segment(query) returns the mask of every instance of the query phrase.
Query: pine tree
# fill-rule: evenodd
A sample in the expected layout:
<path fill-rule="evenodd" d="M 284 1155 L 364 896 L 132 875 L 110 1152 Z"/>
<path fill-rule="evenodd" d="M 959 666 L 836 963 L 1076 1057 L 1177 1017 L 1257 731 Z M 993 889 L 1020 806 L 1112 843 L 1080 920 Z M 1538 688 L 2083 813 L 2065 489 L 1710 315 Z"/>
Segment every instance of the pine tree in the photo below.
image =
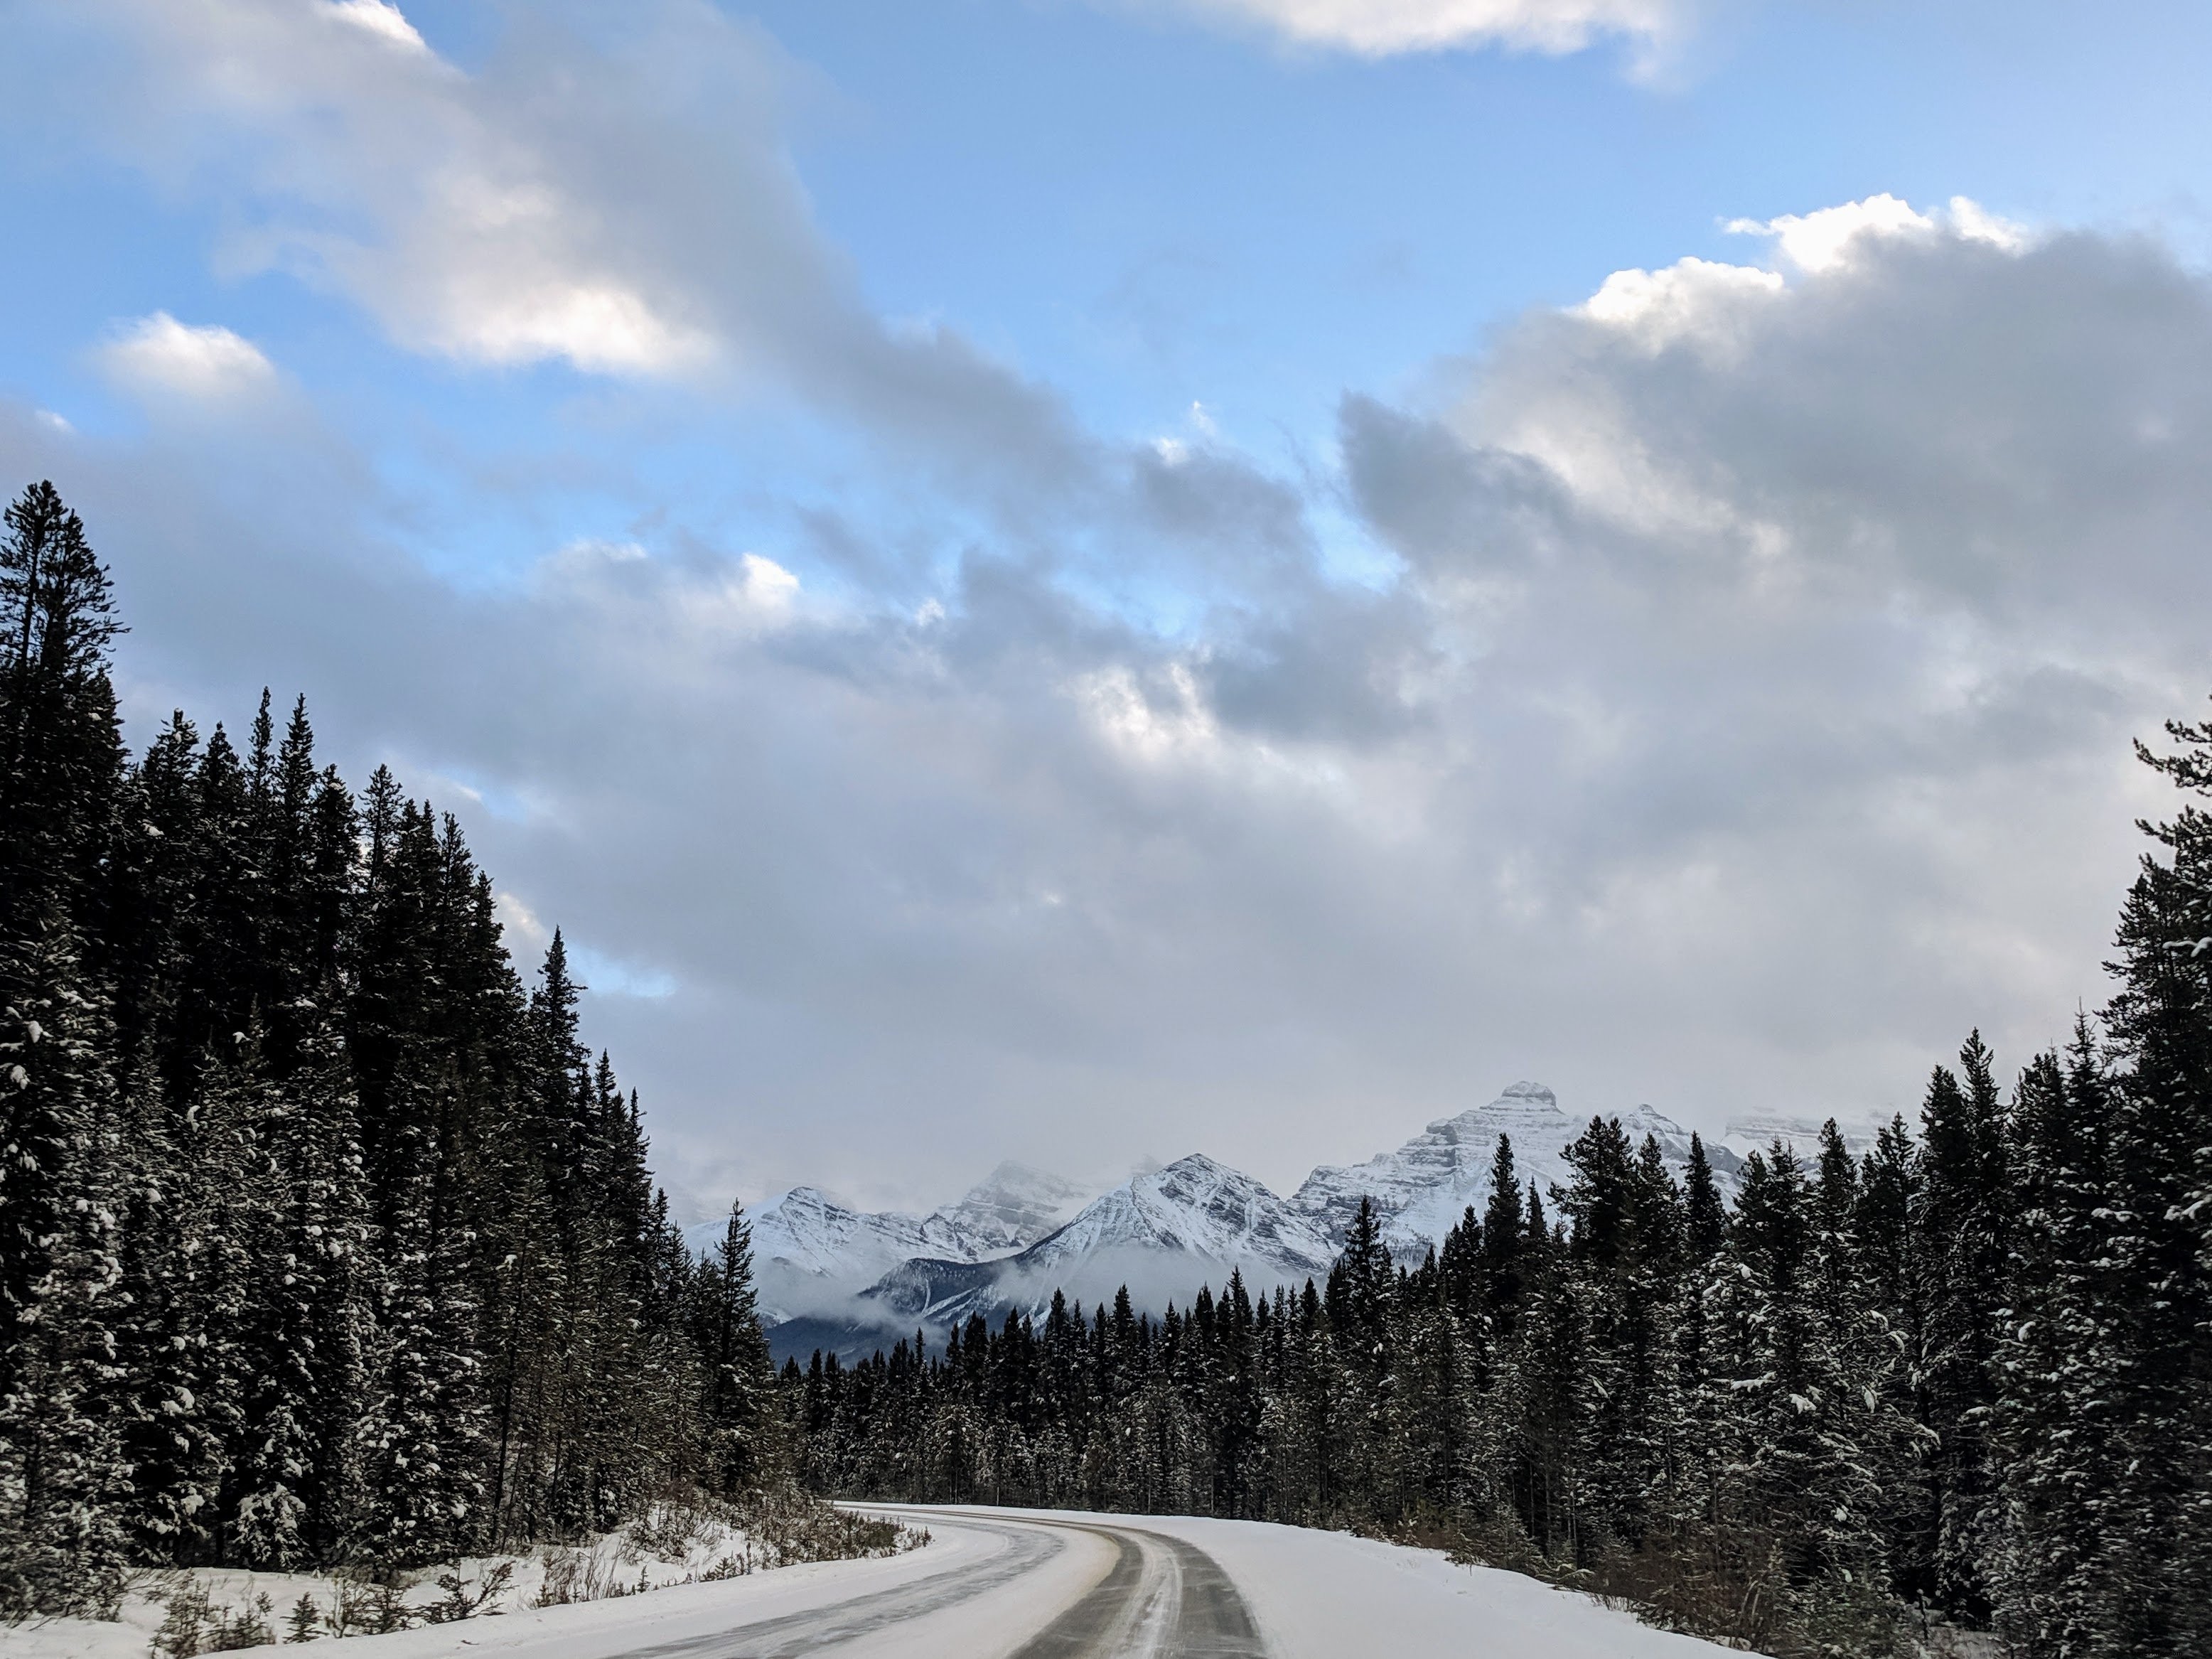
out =
<path fill-rule="evenodd" d="M 15 947 L 0 1018 L 0 1109 L 7 1138 L 0 1175 L 0 1224 L 6 1227 L 0 1334 L 0 1618 L 87 1612 L 112 1617 L 126 1565 L 120 1516 L 127 1469 L 120 1456 L 112 1322 L 121 1242 L 116 1235 L 122 1152 L 119 1112 L 101 1053 L 106 1034 L 101 1006 L 75 990 L 77 963 L 50 938 Z"/>
<path fill-rule="evenodd" d="M 112 1604 L 122 1565 L 112 1294 L 118 1274 L 121 1110 L 109 1002 L 88 969 L 88 945 L 104 917 L 102 870 L 125 775 L 107 655 L 116 633 L 106 572 L 51 483 L 40 483 L 6 508 L 0 548 L 0 1613 L 72 1611 Z"/>
<path fill-rule="evenodd" d="M 2191 800 L 2169 821 L 2145 827 L 2166 857 L 2147 856 L 2121 914 L 2115 969 L 2123 987 L 2106 1011 L 2106 1024 L 2121 1060 L 2111 1079 L 2109 1232 L 2102 1243 L 2112 1268 L 2107 1286 L 2113 1446 L 2127 1476 L 2116 1506 L 2102 1514 L 2095 1571 L 2106 1598 L 2098 1639 L 2109 1649 L 2152 1655 L 2202 1652 L 2212 1637 L 2202 1584 L 2212 1565 L 2212 1201 L 2208 1201 L 2207 1159 L 2212 1159 L 2212 821 Z M 2143 758 L 2192 795 L 2212 789 L 2212 726 L 2172 724 L 2179 754 Z"/>
<path fill-rule="evenodd" d="M 474 1309 L 456 1239 L 439 1209 L 433 1170 L 425 1162 L 402 1184 L 381 1241 L 382 1262 L 374 1325 L 367 1361 L 366 1406 L 352 1449 L 361 1474 L 343 1547 L 355 1559 L 399 1565 L 459 1555 L 482 1537 L 488 1454 L 480 1359 L 473 1338 Z M 404 1090 L 434 1086 L 416 1079 L 404 1079 Z"/>
<path fill-rule="evenodd" d="M 769 1393 L 775 1376 L 765 1340 L 761 1334 L 754 1279 L 750 1228 L 741 1203 L 733 1202 L 723 1236 L 700 1284 L 702 1309 L 702 1348 L 708 1369 L 706 1410 L 714 1482 L 722 1492 L 733 1494 L 763 1484 L 774 1468 L 774 1449 L 770 1443 Z"/>
<path fill-rule="evenodd" d="M 118 633 L 107 571 L 91 548 L 80 518 L 64 506 L 50 482 L 28 487 L 4 512 L 5 536 L 0 538 L 0 939 L 20 949 L 64 926 L 91 933 L 115 801 L 124 779 L 119 729 L 109 675 L 109 651 Z"/>
<path fill-rule="evenodd" d="M 1921 1315 L 1920 1419 L 1933 1435 L 1927 1472 L 1930 1508 L 1923 1518 L 1924 1556 L 1906 1586 L 1970 1622 L 1985 1621 L 1990 1607 L 1980 1565 L 1990 1543 L 1990 1476 L 1983 1435 L 1995 1388 L 1993 1368 L 2005 1282 L 2009 1200 L 2003 1153 L 2004 1124 L 1990 1057 L 1976 1033 L 1960 1052 L 1963 1077 L 1936 1067 L 1923 1109 L 1924 1137 L 1914 1225 L 1917 1300 Z"/>
<path fill-rule="evenodd" d="M 2119 1468 L 2112 1435 L 2112 1334 L 2106 1328 L 2107 1139 L 2111 1106 L 2094 1039 L 2084 1018 L 2063 1067 L 2055 1054 L 2040 1055 L 2024 1073 L 2016 1093 L 2017 1153 L 2021 1209 L 1997 1364 L 2001 1385 L 1990 1431 L 2002 1474 L 2002 1540 L 1996 1559 L 1996 1627 L 2020 1652 L 2035 1656 L 2097 1653 L 2106 1620 L 2097 1602 L 2097 1534 L 2107 1523 L 2129 1523 L 2114 1479 Z"/>

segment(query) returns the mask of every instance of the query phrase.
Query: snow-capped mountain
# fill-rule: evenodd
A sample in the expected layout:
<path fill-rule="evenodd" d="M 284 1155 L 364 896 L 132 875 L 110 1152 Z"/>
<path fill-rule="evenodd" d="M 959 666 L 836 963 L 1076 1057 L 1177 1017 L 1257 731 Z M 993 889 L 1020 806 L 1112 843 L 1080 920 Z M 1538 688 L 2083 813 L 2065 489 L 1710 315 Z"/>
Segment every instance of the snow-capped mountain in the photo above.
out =
<path fill-rule="evenodd" d="M 851 1298 L 899 1265 L 917 1257 L 969 1263 L 1013 1253 L 1049 1233 L 1073 1214 L 1090 1193 L 1066 1178 L 1008 1161 L 955 1202 L 921 1217 L 902 1212 L 862 1212 L 848 1207 L 813 1187 L 795 1188 L 760 1211 L 752 1222 L 754 1255 L 763 1320 L 770 1325 L 807 1316 L 840 1316 L 848 1313 Z M 721 1232 L 717 1225 L 695 1231 L 710 1237 L 696 1241 L 708 1249 Z"/>
<path fill-rule="evenodd" d="M 1242 1173 L 1198 1153 L 1139 1174 L 1068 1213 L 1081 1188 L 1021 1165 L 1005 1164 L 961 1200 L 926 1216 L 852 1212 L 811 1188 L 799 1188 L 763 1212 L 754 1231 L 764 1314 L 778 1357 L 820 1347 L 850 1357 L 923 1329 L 933 1344 L 974 1313 L 996 1324 L 1010 1310 L 1042 1313 L 1055 1291 L 1093 1306 L 1126 1285 L 1138 1307 L 1156 1312 L 1238 1272 L 1255 1294 L 1326 1275 L 1364 1195 L 1375 1205 L 1393 1255 L 1414 1261 L 1442 1239 L 1468 1208 L 1486 1206 L 1498 1136 L 1510 1137 L 1519 1180 L 1548 1190 L 1572 1176 L 1563 1154 L 1589 1121 L 1565 1113 L 1544 1085 L 1522 1081 L 1490 1103 L 1437 1121 L 1400 1147 L 1351 1167 L 1320 1167 L 1286 1200 Z M 1647 1105 L 1620 1119 L 1633 1144 L 1650 1134 L 1679 1176 L 1689 1158 L 1689 1133 Z M 1708 1154 L 1725 1187 L 1742 1165 L 1734 1151 L 1716 1145 Z"/>
<path fill-rule="evenodd" d="M 1070 1220 L 1097 1189 L 1012 1160 L 1002 1164 L 955 1204 L 940 1209 L 932 1218 L 974 1246 L 973 1259 L 1025 1248 Z"/>
<path fill-rule="evenodd" d="M 862 1294 L 866 1322 L 940 1329 L 978 1312 L 994 1322 L 1010 1310 L 1042 1313 L 1055 1291 L 1094 1305 L 1126 1285 L 1138 1306 L 1157 1310 L 1172 1301 L 1186 1303 L 1201 1283 L 1218 1287 L 1236 1271 L 1255 1293 L 1326 1274 L 1337 1243 L 1312 1227 L 1282 1199 L 1255 1180 L 1202 1155 L 1195 1154 L 1133 1178 L 1086 1205 L 1069 1223 L 1018 1254 L 984 1262 L 919 1260 L 904 1262 Z"/>
<path fill-rule="evenodd" d="M 1439 1243 L 1470 1206 L 1480 1213 L 1491 1196 L 1492 1166 L 1500 1134 L 1510 1138 L 1520 1183 L 1534 1181 L 1547 1197 L 1552 1184 L 1567 1184 L 1572 1174 L 1563 1152 L 1589 1126 L 1561 1110 L 1550 1088 L 1525 1080 L 1510 1085 L 1497 1100 L 1437 1121 L 1399 1148 L 1351 1167 L 1318 1167 L 1292 1195 L 1289 1206 L 1321 1234 L 1341 1242 L 1364 1195 L 1374 1205 L 1393 1255 L 1417 1259 L 1432 1244 Z M 1688 1161 L 1690 1134 L 1647 1104 L 1621 1116 L 1621 1126 L 1635 1146 L 1650 1133 L 1678 1176 Z M 1717 1172 L 1725 1179 L 1738 1164 L 1733 1156 L 1710 1148 Z"/>

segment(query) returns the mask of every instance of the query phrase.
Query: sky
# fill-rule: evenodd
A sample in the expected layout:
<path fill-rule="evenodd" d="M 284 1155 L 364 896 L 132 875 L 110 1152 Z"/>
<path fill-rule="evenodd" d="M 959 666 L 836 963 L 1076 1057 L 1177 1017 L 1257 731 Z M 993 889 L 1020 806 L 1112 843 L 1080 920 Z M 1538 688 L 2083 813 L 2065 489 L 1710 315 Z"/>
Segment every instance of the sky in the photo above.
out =
<path fill-rule="evenodd" d="M 129 624 L 118 680 L 134 742 L 179 706 L 206 726 L 304 692 L 325 756 L 358 781 L 380 762 L 464 822 L 526 972 L 559 926 L 589 982 L 586 1035 L 642 1093 L 659 1167 L 688 1215 L 807 1182 L 867 1205 L 935 1205 L 1008 1156 L 1095 1181 L 1199 1149 L 1285 1189 L 1530 1077 L 1577 1115 L 1648 1103 L 1709 1133 L 1745 1116 L 1910 1113 L 1929 1069 L 1976 1027 L 2015 1066 L 2107 994 L 2100 964 L 2160 791 L 2130 745 L 2202 708 L 2212 465 L 2212 15 L 2202 5 L 1653 0 L 13 0 L 0 67 L 0 483 L 54 479 L 112 567 Z"/>

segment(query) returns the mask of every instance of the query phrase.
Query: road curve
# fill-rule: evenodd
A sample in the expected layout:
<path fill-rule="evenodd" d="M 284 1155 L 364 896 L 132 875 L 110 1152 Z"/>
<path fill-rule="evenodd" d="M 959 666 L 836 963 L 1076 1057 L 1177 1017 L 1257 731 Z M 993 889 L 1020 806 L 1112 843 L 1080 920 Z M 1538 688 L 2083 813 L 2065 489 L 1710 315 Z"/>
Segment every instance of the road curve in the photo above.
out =
<path fill-rule="evenodd" d="M 1259 1659 L 1265 1653 L 1249 1610 L 1234 1585 L 1213 1560 L 1193 1545 L 1159 1534 L 1111 1522 L 1084 1523 L 1030 1522 L 1092 1532 L 1116 1546 L 1116 1562 L 1103 1580 L 1014 1654 L 1013 1659 L 1116 1659 L 1120 1656 L 1159 1656 L 1165 1659 Z"/>
<path fill-rule="evenodd" d="M 627 1650 L 619 1659 L 799 1659 L 799 1656 L 902 1652 L 907 1627 L 927 1649 L 1027 1659 L 1262 1659 L 1265 1652 L 1244 1601 L 1217 1563 L 1194 1545 L 1110 1519 L 1050 1520 L 983 1510 L 869 1504 L 864 1508 L 927 1527 L 933 1523 L 996 1535 L 1003 1547 L 918 1579 L 824 1605 Z M 1031 1633 L 1005 1628 L 1007 1589 L 1050 1565 L 1066 1579 L 1066 1553 L 1095 1542 L 1107 1546 L 1103 1577 L 1092 1571 L 1068 1583 L 1070 1600 L 1056 1612 L 1032 1607 L 1023 1621 Z"/>

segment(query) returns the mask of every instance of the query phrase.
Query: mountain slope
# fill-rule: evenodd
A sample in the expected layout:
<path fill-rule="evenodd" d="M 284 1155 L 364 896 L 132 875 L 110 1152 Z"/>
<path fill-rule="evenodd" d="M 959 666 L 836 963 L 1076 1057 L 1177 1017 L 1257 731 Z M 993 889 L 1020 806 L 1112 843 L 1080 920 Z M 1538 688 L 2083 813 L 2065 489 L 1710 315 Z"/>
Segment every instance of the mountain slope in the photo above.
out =
<path fill-rule="evenodd" d="M 1509 1086 L 1494 1102 L 1437 1121 L 1400 1147 L 1354 1166 L 1317 1168 L 1288 1201 L 1313 1230 L 1340 1243 L 1364 1195 L 1372 1202 L 1394 1256 L 1415 1261 L 1460 1220 L 1468 1206 L 1480 1212 L 1490 1198 L 1492 1166 L 1499 1135 L 1510 1138 L 1521 1184 L 1534 1180 L 1548 1201 L 1551 1185 L 1568 1183 L 1573 1173 L 1563 1152 L 1587 1127 L 1589 1121 L 1561 1111 L 1551 1089 L 1526 1080 Z M 1688 1159 L 1690 1133 L 1647 1105 L 1621 1115 L 1622 1127 L 1635 1145 L 1651 1133 L 1679 1177 Z M 1725 1181 L 1739 1164 L 1734 1155 L 1711 1149 L 1717 1171 Z"/>
<path fill-rule="evenodd" d="M 1097 1304 L 1126 1285 L 1138 1307 L 1158 1310 L 1171 1300 L 1184 1304 L 1202 1283 L 1218 1289 L 1237 1272 L 1255 1293 L 1325 1275 L 1337 1246 L 1259 1182 L 1197 1153 L 1132 1180 L 1096 1200 L 1065 1225 L 1017 1255 L 981 1263 L 940 1260 L 911 1260 L 888 1273 L 860 1297 L 878 1325 L 945 1327 L 978 1313 L 994 1322 L 1010 1310 L 1042 1313 L 1057 1289 L 1073 1301 Z"/>
<path fill-rule="evenodd" d="M 756 1271 L 763 1320 L 771 1326 L 804 1318 L 837 1323 L 854 1317 L 853 1297 L 902 1263 L 920 1258 L 967 1263 L 1014 1253 L 1042 1237 L 1071 1217 L 1090 1190 L 1051 1173 L 1007 1161 L 955 1202 L 926 1215 L 854 1210 L 811 1187 L 795 1188 L 761 1210 L 752 1223 Z M 719 1223 L 687 1233 L 697 1249 L 710 1249 L 721 1235 Z"/>
<path fill-rule="evenodd" d="M 924 1328 L 933 1342 L 975 1314 L 995 1325 L 1012 1310 L 1042 1314 L 1055 1291 L 1093 1306 L 1126 1285 L 1137 1308 L 1155 1313 L 1239 1272 L 1254 1294 L 1326 1276 L 1363 1197 L 1373 1203 L 1394 1256 L 1415 1262 L 1473 1207 L 1486 1206 L 1498 1136 L 1510 1137 L 1520 1182 L 1535 1182 L 1547 1197 L 1573 1174 L 1563 1154 L 1589 1121 L 1565 1113 L 1544 1085 L 1521 1081 L 1490 1103 L 1434 1122 L 1401 1146 L 1353 1166 L 1317 1168 L 1288 1200 L 1240 1172 L 1198 1153 L 1136 1176 L 1067 1214 L 1075 1184 L 1018 1164 L 1004 1164 L 963 1199 L 926 1217 L 848 1211 L 811 1188 L 799 1188 L 763 1213 L 756 1235 L 764 1312 L 788 1328 L 771 1334 L 779 1357 L 818 1346 L 851 1358 Z M 1632 1143 L 1651 1135 L 1679 1176 L 1688 1159 L 1689 1133 L 1647 1105 L 1620 1117 Z M 1742 1164 L 1734 1152 L 1715 1146 L 1707 1151 L 1725 1189 Z"/>

